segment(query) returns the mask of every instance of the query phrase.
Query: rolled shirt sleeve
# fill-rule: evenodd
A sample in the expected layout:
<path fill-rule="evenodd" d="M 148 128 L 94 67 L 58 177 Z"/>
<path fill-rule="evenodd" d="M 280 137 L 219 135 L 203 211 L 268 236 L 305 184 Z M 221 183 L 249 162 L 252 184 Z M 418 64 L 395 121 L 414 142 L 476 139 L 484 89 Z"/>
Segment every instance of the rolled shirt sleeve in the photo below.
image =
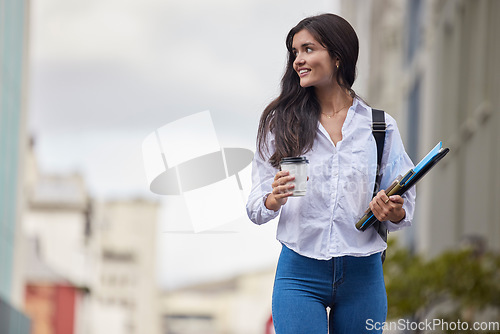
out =
<path fill-rule="evenodd" d="M 279 169 L 273 167 L 269 161 L 269 154 L 264 154 L 263 158 L 257 150 L 252 161 L 252 188 L 247 201 L 246 207 L 247 215 L 252 222 L 258 225 L 263 224 L 275 218 L 279 215 L 281 209 L 277 211 L 271 210 L 266 207 L 265 204 L 267 197 L 272 191 L 272 184 L 275 176 Z M 268 144 L 269 151 L 274 150 L 273 146 L 274 142 L 271 134 L 268 134 L 269 139 Z"/>
<path fill-rule="evenodd" d="M 386 114 L 389 125 L 392 129 L 392 131 L 388 131 L 384 148 L 384 154 L 383 161 L 387 161 L 386 165 L 382 164 L 381 173 L 382 171 L 381 189 L 387 189 L 397 176 L 406 174 L 410 169 L 414 168 L 414 165 L 407 153 L 405 152 L 402 140 L 396 123 L 390 115 Z M 416 195 L 415 187 L 413 187 L 407 191 L 401 196 L 404 200 L 403 208 L 406 214 L 404 219 L 397 223 L 389 221 L 384 222 L 390 232 L 399 230 L 405 227 L 410 226 L 413 219 Z"/>

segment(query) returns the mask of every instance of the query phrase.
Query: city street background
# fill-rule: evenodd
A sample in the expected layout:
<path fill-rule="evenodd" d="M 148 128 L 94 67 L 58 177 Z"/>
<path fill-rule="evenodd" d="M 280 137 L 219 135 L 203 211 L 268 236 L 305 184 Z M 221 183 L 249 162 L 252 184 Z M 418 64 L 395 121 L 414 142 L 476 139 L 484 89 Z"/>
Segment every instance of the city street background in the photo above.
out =
<path fill-rule="evenodd" d="M 272 333 L 271 298 L 274 272 L 281 245 L 275 240 L 276 220 L 259 227 L 250 222 L 243 211 L 237 220 L 196 233 L 191 210 L 203 217 L 205 202 L 190 196 L 157 195 L 149 190 L 142 154 L 143 140 L 158 129 L 209 109 L 219 147 L 255 150 L 255 140 L 260 113 L 277 94 L 286 59 L 285 36 L 304 17 L 329 11 L 345 17 L 357 32 L 361 44 L 354 90 L 373 107 L 381 108 L 396 119 L 408 154 L 415 163 L 440 141 L 451 151 L 418 185 L 416 209 L 412 227 L 391 234 L 384 272 L 389 301 L 388 321 L 420 323 L 427 318 L 468 324 L 493 322 L 488 333 L 498 332 L 500 313 L 500 222 L 498 215 L 500 180 L 500 131 L 500 38 L 500 0 L 341 0 L 287 1 L 241 0 L 185 1 L 131 0 L 0 0 L 0 334 L 234 334 Z M 230 200 L 247 195 L 250 179 L 250 165 L 238 172 L 242 192 Z M 196 134 L 175 144 L 192 154 L 192 143 L 206 144 L 207 138 Z M 224 194 L 212 196 L 224 204 Z"/>

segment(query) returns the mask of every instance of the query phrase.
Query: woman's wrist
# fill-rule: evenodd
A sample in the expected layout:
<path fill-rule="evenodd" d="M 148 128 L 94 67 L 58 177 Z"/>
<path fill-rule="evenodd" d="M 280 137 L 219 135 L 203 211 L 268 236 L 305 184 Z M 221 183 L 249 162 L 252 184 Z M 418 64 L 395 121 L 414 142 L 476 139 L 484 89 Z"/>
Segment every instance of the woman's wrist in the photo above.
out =
<path fill-rule="evenodd" d="M 392 219 L 391 221 L 392 223 L 397 224 L 401 222 L 406 216 L 406 213 L 404 209 L 402 208 L 401 207 L 402 214 L 402 218 L 399 219 L 394 221 Z"/>
<path fill-rule="evenodd" d="M 272 193 L 268 194 L 264 203 L 265 207 L 269 210 L 277 211 L 280 209 L 281 205 L 277 202 Z"/>

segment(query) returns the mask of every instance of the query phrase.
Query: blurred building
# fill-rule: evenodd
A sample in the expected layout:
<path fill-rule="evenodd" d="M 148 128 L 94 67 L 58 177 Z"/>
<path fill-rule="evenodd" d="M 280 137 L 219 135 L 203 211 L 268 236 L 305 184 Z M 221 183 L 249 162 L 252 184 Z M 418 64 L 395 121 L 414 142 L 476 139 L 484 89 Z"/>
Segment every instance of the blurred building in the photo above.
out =
<path fill-rule="evenodd" d="M 29 9 L 27 0 L 0 0 L 0 334 L 29 333 L 30 327 L 30 321 L 22 311 L 24 287 L 22 262 L 23 256 L 23 241 L 21 229 L 21 214 L 24 203 L 22 195 L 23 159 L 26 146 L 26 113 L 28 45 L 28 33 Z"/>
<path fill-rule="evenodd" d="M 232 333 L 245 334 L 272 334 L 271 315 L 271 300 L 275 268 L 271 268 L 267 270 L 251 272 L 225 280 L 186 287 L 164 293 L 162 297 L 161 310 L 163 318 L 162 325 L 162 334 L 228 334 Z"/>
<path fill-rule="evenodd" d="M 24 219 L 24 232 L 27 237 L 36 241 L 44 262 L 53 269 L 61 274 L 74 283 L 82 286 L 89 285 L 92 273 L 89 244 L 91 236 L 91 202 L 86 190 L 83 178 L 78 174 L 70 174 L 68 175 L 39 175 L 37 181 L 31 186 L 26 187 L 29 206 Z"/>
<path fill-rule="evenodd" d="M 361 49 L 360 54 L 358 91 L 374 106 L 383 108 L 397 119 L 408 152 L 416 164 L 441 139 L 446 147 L 450 147 L 451 153 L 417 185 L 417 203 L 414 227 L 398 233 L 413 250 L 433 256 L 445 249 L 453 247 L 471 236 L 485 240 L 489 246 L 499 251 L 500 228 L 497 205 L 500 201 L 500 176 L 497 169 L 500 164 L 499 136 L 500 116 L 499 108 L 500 102 L 500 40 L 497 35 L 500 30 L 500 2 L 493 0 L 476 1 L 456 0 L 382 0 L 376 1 L 342 0 L 342 14 L 359 33 Z"/>
<path fill-rule="evenodd" d="M 25 308 L 32 320 L 32 334 L 87 334 L 88 330 L 87 320 L 91 311 L 89 304 L 90 296 L 90 286 L 95 265 L 90 253 L 91 229 L 91 201 L 88 195 L 83 178 L 79 174 L 57 175 L 47 175 L 39 172 L 33 149 L 34 143 L 32 139 L 30 147 L 25 157 L 25 180 L 24 193 L 27 203 L 23 217 L 23 233 L 27 240 L 25 255 Z"/>
<path fill-rule="evenodd" d="M 24 234 L 28 240 L 26 255 L 26 309 L 33 320 L 33 334 L 133 334 L 138 333 L 159 334 L 160 315 L 159 311 L 156 268 L 156 237 L 158 204 L 147 200 L 120 200 L 104 202 L 93 200 L 86 189 L 85 181 L 80 174 L 58 174 L 48 175 L 40 172 L 32 148 L 26 156 L 25 194 L 29 202 L 23 221 Z"/>
<path fill-rule="evenodd" d="M 76 322 L 82 313 L 81 303 L 87 294 L 87 289 L 75 285 L 47 265 L 42 259 L 38 239 L 28 241 L 26 253 L 26 283 L 25 308 L 32 321 L 32 325 L 31 334 L 71 334 L 84 332 L 77 330 Z"/>
<path fill-rule="evenodd" d="M 96 206 L 96 237 L 92 248 L 98 264 L 95 274 L 96 280 L 93 284 L 93 310 L 91 323 L 92 327 L 90 333 L 97 334 L 119 333 L 128 334 L 160 334 L 159 293 L 156 269 L 156 238 L 159 203 L 138 199 L 136 200 L 125 200 L 107 201 Z"/>

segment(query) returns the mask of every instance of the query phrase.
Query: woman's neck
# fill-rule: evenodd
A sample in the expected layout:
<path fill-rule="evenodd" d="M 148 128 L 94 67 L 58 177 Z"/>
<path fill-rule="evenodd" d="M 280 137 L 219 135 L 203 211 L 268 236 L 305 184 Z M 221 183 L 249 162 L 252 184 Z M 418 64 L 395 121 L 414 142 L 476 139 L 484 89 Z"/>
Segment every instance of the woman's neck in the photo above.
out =
<path fill-rule="evenodd" d="M 321 89 L 317 88 L 315 89 L 316 95 L 320 104 L 321 110 L 324 113 L 329 114 L 333 114 L 339 112 L 349 106 L 353 104 L 353 99 L 347 91 L 338 85 L 328 88 Z"/>

